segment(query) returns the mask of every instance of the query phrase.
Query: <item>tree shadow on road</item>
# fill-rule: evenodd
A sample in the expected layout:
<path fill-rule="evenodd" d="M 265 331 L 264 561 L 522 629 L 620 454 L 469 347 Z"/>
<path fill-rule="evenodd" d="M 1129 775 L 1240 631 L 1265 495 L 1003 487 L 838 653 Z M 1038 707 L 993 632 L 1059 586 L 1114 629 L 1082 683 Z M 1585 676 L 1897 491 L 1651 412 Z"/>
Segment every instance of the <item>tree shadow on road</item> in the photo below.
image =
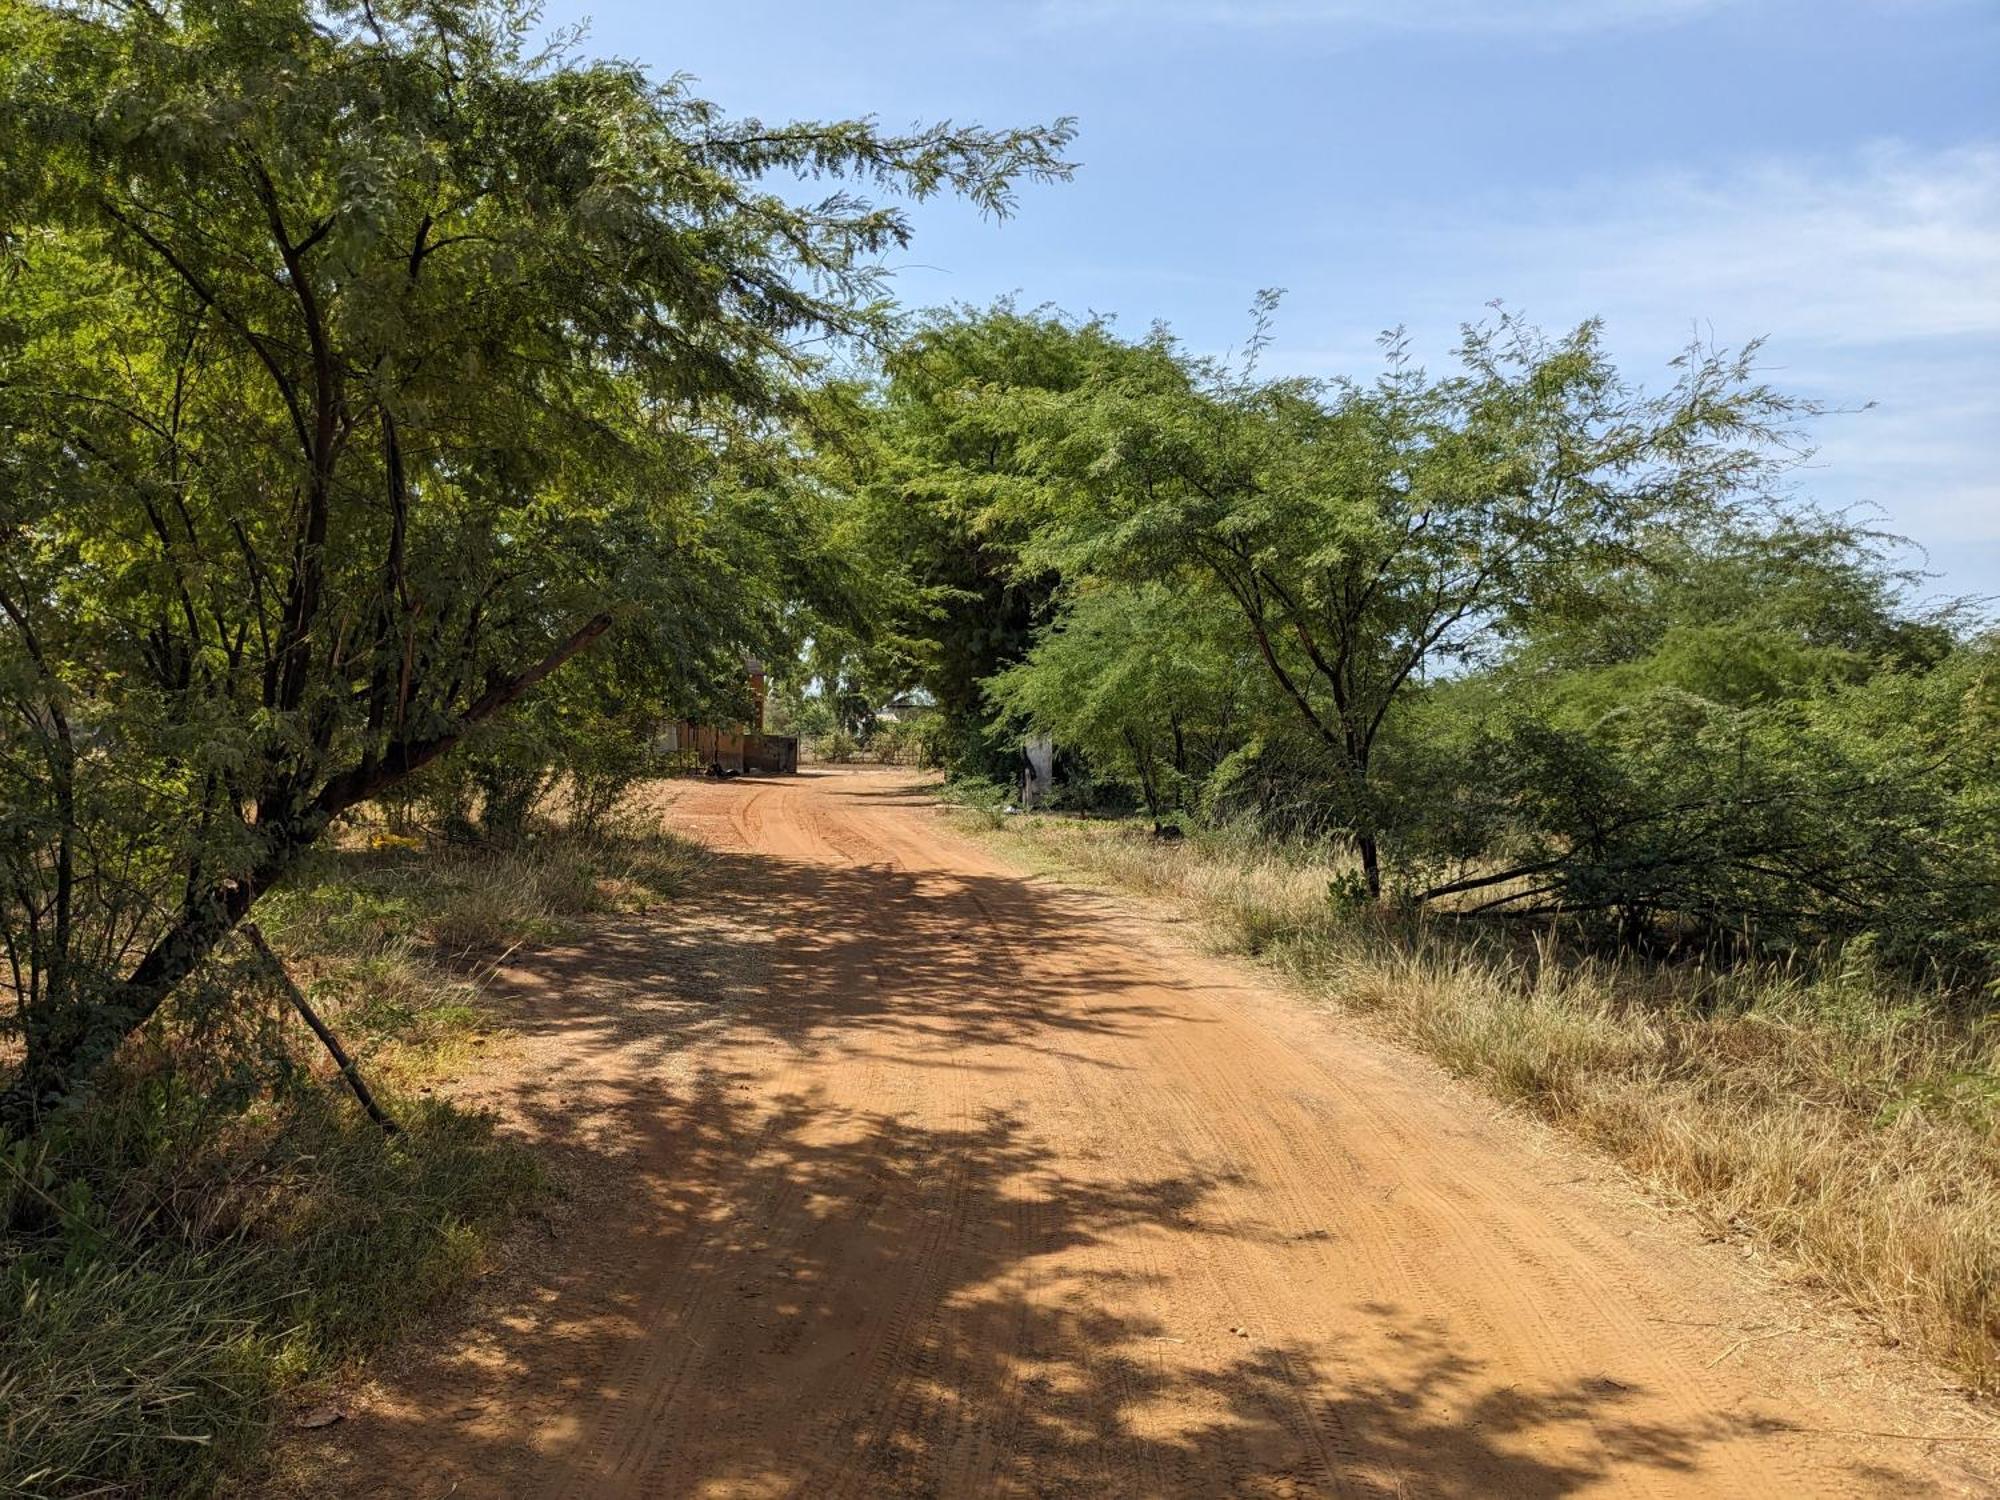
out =
<path fill-rule="evenodd" d="M 807 1095 L 746 1109 L 734 1078 L 706 1072 L 666 1111 L 650 1088 L 630 1084 L 610 1106 L 647 1160 L 676 1162 L 675 1171 L 593 1190 L 564 1261 L 326 1448 L 336 1485 L 383 1481 L 408 1494 L 1255 1495 L 1568 1496 L 1622 1465 L 1698 1474 L 1705 1448 L 1774 1427 L 1751 1415 L 1674 1426 L 1645 1417 L 1646 1392 L 1607 1377 L 1539 1388 L 1499 1382 L 1465 1338 L 1415 1309 L 1372 1303 L 1344 1309 L 1341 1336 L 1309 1346 L 1277 1329 L 1224 1327 L 1216 1310 L 1168 1302 L 1129 1245 L 1161 1232 L 1219 1235 L 1224 1269 L 1232 1235 L 1204 1223 L 1202 1205 L 1217 1184 L 1200 1176 L 1084 1182 L 1054 1170 L 1052 1153 L 1019 1119 L 996 1113 L 954 1129 L 918 1128 L 902 1117 L 834 1111 Z M 564 1120 L 535 1122 L 562 1139 Z"/>
<path fill-rule="evenodd" d="M 610 920 L 577 945 L 540 953 L 502 972 L 494 998 L 507 1025 L 529 1036 L 560 1033 L 568 1043 L 614 1039 L 665 1056 L 725 1027 L 804 1054 L 873 1034 L 905 1061 L 1002 1045 L 1027 1056 L 1062 1052 L 1065 1035 L 1115 1034 L 1139 1023 L 1169 1019 L 1199 1025 L 1194 1012 L 1172 1007 L 1176 984 L 1153 973 L 1135 981 L 1125 949 L 1114 940 L 1076 941 L 1090 897 L 1012 877 L 902 870 L 885 863 L 842 865 L 737 853 L 718 853 L 707 878 L 716 895 L 697 912 Z M 1042 967 L 1039 954 L 1055 934 L 1066 934 L 1060 970 Z"/>
<path fill-rule="evenodd" d="M 626 920 L 511 972 L 496 997 L 525 1061 L 489 1082 L 488 1098 L 576 1184 L 573 1215 L 550 1255 L 497 1280 L 462 1339 L 443 1346 L 345 1427 L 305 1439 L 331 1493 L 490 1496 L 1422 1495 L 1457 1499 L 1568 1496 L 1626 1468 L 1686 1476 L 1693 1490 L 1718 1445 L 1753 1445 L 1784 1426 L 1752 1411 L 1665 1422 L 1650 1393 L 1608 1373 L 1541 1387 L 1503 1378 L 1483 1359 L 1476 1335 L 1421 1308 L 1367 1301 L 1337 1308 L 1313 1337 L 1229 1313 L 1233 1257 L 1294 1256 L 1302 1274 L 1341 1246 L 1211 1212 L 1232 1173 L 1191 1163 L 1137 1178 L 1067 1141 L 1061 1150 L 996 1087 L 953 1095 L 925 1069 L 1077 1068 L 1085 1087 L 1105 1064 L 1077 1051 L 1079 1039 L 1184 1016 L 1158 973 L 1137 985 L 1104 931 L 1047 973 L 1031 957 L 1079 897 L 1019 880 L 739 854 L 719 856 L 713 896 L 668 918 Z M 861 1109 L 811 1086 L 772 1089 L 767 1059 L 807 1063 L 838 1039 L 852 1068 L 877 1067 L 906 1092 Z M 1186 1266 L 1208 1266 L 1209 1287 L 1190 1286 Z"/>

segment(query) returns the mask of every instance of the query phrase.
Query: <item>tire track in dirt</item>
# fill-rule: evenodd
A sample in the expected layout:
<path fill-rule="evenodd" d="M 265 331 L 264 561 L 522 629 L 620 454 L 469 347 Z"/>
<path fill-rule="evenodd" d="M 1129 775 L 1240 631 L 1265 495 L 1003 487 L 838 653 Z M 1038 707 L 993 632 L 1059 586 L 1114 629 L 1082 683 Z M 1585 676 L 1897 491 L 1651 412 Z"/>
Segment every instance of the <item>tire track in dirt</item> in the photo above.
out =
<path fill-rule="evenodd" d="M 777 780 L 672 783 L 664 792 L 672 822 L 715 843 L 724 875 L 693 907 L 530 962 L 507 999 L 522 1046 L 479 1090 L 520 1133 L 599 1170 L 549 1260 L 495 1286 L 463 1335 L 379 1385 L 369 1410 L 299 1444 L 324 1493 L 483 1496 L 1438 1495 L 1442 1497 L 1991 1494 L 1980 1451 L 1854 1434 L 1972 1431 L 1980 1414 L 1915 1388 L 1910 1371 L 1603 1179 L 1417 1060 L 1346 1030 L 1239 968 L 1184 950 L 1166 928 L 1106 898 L 1027 878 L 947 828 L 909 774 L 852 770 Z M 1746 1345 L 1739 1329 L 1796 1325 L 1801 1337 Z"/>

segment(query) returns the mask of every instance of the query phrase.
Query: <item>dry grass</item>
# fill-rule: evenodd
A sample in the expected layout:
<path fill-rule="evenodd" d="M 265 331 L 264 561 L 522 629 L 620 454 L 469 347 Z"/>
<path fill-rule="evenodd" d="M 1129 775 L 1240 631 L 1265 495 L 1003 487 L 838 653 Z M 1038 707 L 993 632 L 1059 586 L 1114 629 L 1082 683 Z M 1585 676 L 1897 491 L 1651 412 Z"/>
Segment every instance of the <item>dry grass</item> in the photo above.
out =
<path fill-rule="evenodd" d="M 1342 907 L 1329 893 L 1345 862 L 1329 855 L 1207 834 L 1165 845 L 1124 824 L 966 815 L 966 820 L 1046 866 L 1172 902 L 1205 922 L 1219 949 L 1255 955 L 1496 1094 L 1582 1137 L 1718 1231 L 1748 1236 L 1876 1320 L 1887 1338 L 1912 1345 L 1979 1391 L 2000 1390 L 2000 1024 L 1874 972 L 1862 954 L 1810 973 L 1802 966 L 1729 970 L 1604 959 L 1567 952 L 1549 937 L 1504 936 L 1441 919 L 1392 918 Z"/>

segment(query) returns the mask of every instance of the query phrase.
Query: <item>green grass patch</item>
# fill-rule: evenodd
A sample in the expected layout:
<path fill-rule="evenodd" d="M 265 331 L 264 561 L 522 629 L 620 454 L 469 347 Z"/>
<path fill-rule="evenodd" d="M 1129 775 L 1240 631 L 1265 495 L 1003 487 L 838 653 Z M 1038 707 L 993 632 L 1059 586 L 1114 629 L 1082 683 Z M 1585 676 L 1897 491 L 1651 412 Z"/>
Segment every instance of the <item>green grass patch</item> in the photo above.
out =
<path fill-rule="evenodd" d="M 327 1086 L 311 1081 L 222 1121 L 191 1091 L 161 1076 L 118 1079 L 77 1119 L 8 1150 L 0 1174 L 0 1211 L 7 1226 L 0 1303 L 0 1494 L 198 1496 L 255 1453 L 287 1390 L 378 1348 L 458 1289 L 482 1264 L 494 1233 L 536 1194 L 540 1173 L 527 1151 L 497 1140 L 488 1121 L 439 1101 L 391 1096 L 402 1131 L 387 1137 Z"/>
<path fill-rule="evenodd" d="M 87 1103 L 28 1142 L 0 1143 L 0 1495 L 198 1497 L 252 1466 L 288 1398 L 366 1359 L 455 1296 L 486 1265 L 498 1233 L 536 1199 L 543 1179 L 531 1153 L 496 1135 L 492 1121 L 429 1092 L 504 1040 L 481 998 L 483 979 L 508 951 L 577 934 L 590 920 L 676 898 L 699 880 L 705 853 L 694 843 L 630 818 L 585 838 L 546 824 L 513 848 L 432 843 L 355 828 L 256 914 L 296 980 L 343 1038 L 402 1130 L 387 1136 L 361 1115 L 306 1035 L 237 954 L 170 1008 Z"/>

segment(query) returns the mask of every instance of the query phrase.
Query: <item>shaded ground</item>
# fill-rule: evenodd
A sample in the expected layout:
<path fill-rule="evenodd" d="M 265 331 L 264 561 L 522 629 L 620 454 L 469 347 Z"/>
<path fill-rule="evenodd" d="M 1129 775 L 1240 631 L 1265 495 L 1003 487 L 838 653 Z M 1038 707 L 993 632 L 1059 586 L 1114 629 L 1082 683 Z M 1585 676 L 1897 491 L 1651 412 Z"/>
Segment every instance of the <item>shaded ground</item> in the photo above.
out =
<path fill-rule="evenodd" d="M 1421 1062 L 1338 1029 L 1238 969 L 1197 956 L 1106 900 L 1023 878 L 942 826 L 908 772 L 858 772 L 669 786 L 672 822 L 719 850 L 718 896 L 659 919 L 628 919 L 507 973 L 502 1003 L 521 1044 L 473 1089 L 568 1165 L 579 1186 L 576 1216 L 546 1259 L 499 1280 L 462 1336 L 378 1383 L 345 1424 L 299 1440 L 293 1455 L 324 1493 L 483 1496 L 1419 1495 L 1424 1496 L 1984 1494 L 1993 1431 L 1952 1401 L 1912 1394 L 1727 1255 L 1611 1192 L 1573 1157 L 1484 1108 Z"/>

